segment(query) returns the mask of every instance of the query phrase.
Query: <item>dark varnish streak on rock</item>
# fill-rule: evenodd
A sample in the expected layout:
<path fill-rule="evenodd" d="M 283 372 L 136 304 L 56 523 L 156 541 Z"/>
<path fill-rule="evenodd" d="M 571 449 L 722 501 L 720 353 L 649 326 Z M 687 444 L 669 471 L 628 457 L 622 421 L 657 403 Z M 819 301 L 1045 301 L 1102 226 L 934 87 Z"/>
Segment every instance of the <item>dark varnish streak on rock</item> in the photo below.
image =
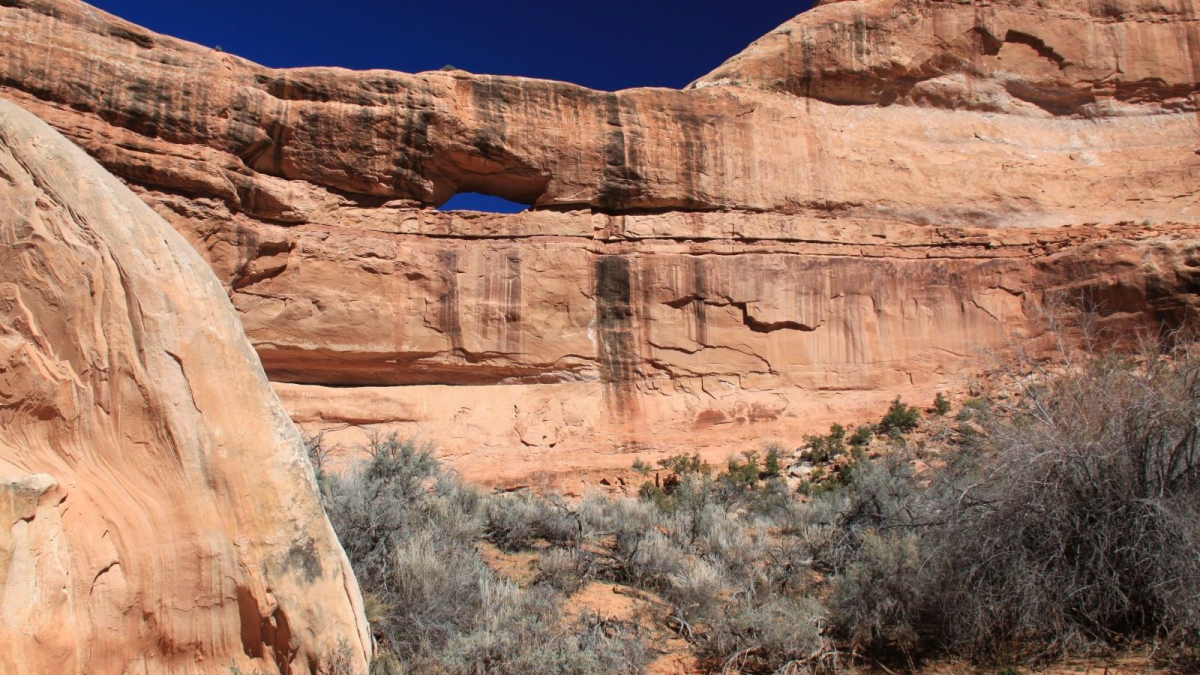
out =
<path fill-rule="evenodd" d="M 612 408 L 621 413 L 629 412 L 634 404 L 631 390 L 634 374 L 636 353 L 634 339 L 631 300 L 631 276 L 629 260 L 619 256 L 603 256 L 595 264 L 595 292 L 597 311 L 598 356 L 601 380 L 605 385 L 605 394 Z"/>
<path fill-rule="evenodd" d="M 696 335 L 695 339 L 702 349 L 708 345 L 706 302 L 707 287 L 705 262 L 703 258 L 694 258 L 693 263 L 693 293 L 695 298 L 693 303 L 696 325 Z"/>
<path fill-rule="evenodd" d="M 453 350 L 457 354 L 461 354 L 463 349 L 462 332 L 459 311 L 458 266 L 458 252 L 454 250 L 445 250 L 438 253 L 438 257 L 445 285 L 445 291 L 439 300 L 438 329 L 445 333 L 449 339 Z"/>
<path fill-rule="evenodd" d="M 641 192 L 637 182 L 641 179 L 635 168 L 637 163 L 635 147 L 628 142 L 622 117 L 622 105 L 619 95 L 611 93 L 605 102 L 605 114 L 606 124 L 609 130 L 605 145 L 605 164 L 603 172 L 603 180 L 597 200 L 598 209 L 614 211 L 620 209 L 636 199 Z"/>
<path fill-rule="evenodd" d="M 524 332 L 522 329 L 523 315 L 522 265 L 520 249 L 513 249 L 506 253 L 506 268 L 505 321 L 505 347 L 511 352 L 521 352 Z"/>

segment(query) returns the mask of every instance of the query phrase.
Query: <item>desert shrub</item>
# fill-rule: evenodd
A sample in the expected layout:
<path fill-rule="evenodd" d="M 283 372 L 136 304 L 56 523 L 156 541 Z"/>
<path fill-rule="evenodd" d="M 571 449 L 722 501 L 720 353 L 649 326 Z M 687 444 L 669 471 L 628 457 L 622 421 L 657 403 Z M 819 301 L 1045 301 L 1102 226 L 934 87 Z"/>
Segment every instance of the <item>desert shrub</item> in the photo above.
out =
<path fill-rule="evenodd" d="M 864 450 L 860 447 L 855 447 L 851 450 L 849 460 L 816 467 L 805 482 L 799 486 L 798 491 L 802 494 L 812 497 L 818 497 L 832 493 L 837 493 L 853 481 L 853 475 L 858 468 L 868 461 Z"/>
<path fill-rule="evenodd" d="M 612 512 L 626 512 L 616 526 L 612 557 L 615 562 L 608 571 L 613 580 L 656 592 L 675 607 L 679 617 L 692 621 L 713 615 L 726 591 L 752 583 L 765 553 L 767 524 L 755 525 L 743 496 L 731 497 L 724 491 L 734 482 L 705 475 L 686 476 L 675 491 L 663 501 L 643 500 L 640 507 L 605 507 L 592 503 L 581 505 L 581 516 L 590 532 L 597 522 L 613 522 Z M 767 488 L 750 486 L 742 491 L 756 494 Z M 777 478 L 766 483 L 783 484 Z"/>
<path fill-rule="evenodd" d="M 916 429 L 920 422 L 920 411 L 915 408 L 904 403 L 898 396 L 891 404 L 878 426 L 878 433 L 884 434 L 895 437 L 901 436 Z"/>
<path fill-rule="evenodd" d="M 558 592 L 572 592 L 594 577 L 654 592 L 671 607 L 670 625 L 691 641 L 706 668 L 744 672 L 833 672 L 840 647 L 882 663 L 898 656 L 919 658 L 930 648 L 991 663 L 1060 656 L 1147 642 L 1184 672 L 1195 672 L 1200 637 L 1200 358 L 1185 350 L 1168 359 L 1115 357 L 1071 361 L 1015 378 L 1022 391 L 989 405 L 965 403 L 972 419 L 927 440 L 944 446 L 914 475 L 913 454 L 896 443 L 889 458 L 868 461 L 863 450 L 875 429 L 864 425 L 851 434 L 837 424 L 808 447 L 837 459 L 816 468 L 801 501 L 791 494 L 770 459 L 777 449 L 746 453 L 717 473 L 697 455 L 680 455 L 659 463 L 670 475 L 637 500 L 591 495 L 574 504 L 555 496 L 510 495 L 482 498 L 439 468 L 426 449 L 393 439 L 373 443 L 371 462 L 323 487 L 331 518 L 362 581 L 373 626 L 385 650 L 418 672 L 634 672 L 644 664 L 645 650 L 632 627 L 587 616 L 573 622 L 561 614 Z M 505 548 L 539 549 L 537 583 L 525 592 L 500 579 L 484 565 L 474 545 L 485 536 Z M 896 399 L 878 428 L 897 439 L 920 424 L 919 412 Z"/>
<path fill-rule="evenodd" d="M 480 580 L 491 581 L 493 574 L 474 550 L 447 544 L 432 532 L 425 530 L 397 542 L 390 577 L 388 636 L 399 653 L 430 651 L 473 626 L 476 618 L 471 614 L 483 607 L 486 585 Z"/>
<path fill-rule="evenodd" d="M 552 548 L 537 558 L 538 582 L 546 584 L 568 595 L 580 589 L 586 580 L 586 573 L 582 570 L 587 564 L 581 564 L 582 551 L 559 548 Z"/>
<path fill-rule="evenodd" d="M 825 613 L 819 602 L 811 598 L 797 600 L 784 596 L 774 596 L 759 602 L 749 599 L 730 604 L 719 618 L 713 621 L 710 639 L 699 647 L 701 661 L 713 672 L 764 673 L 832 673 L 837 671 L 837 652 L 824 633 Z"/>
<path fill-rule="evenodd" d="M 489 500 L 485 508 L 486 528 L 489 538 L 501 548 L 511 551 L 530 548 L 535 540 L 535 528 L 545 508 L 536 501 L 523 496 L 513 497 L 506 496 Z"/>
<path fill-rule="evenodd" d="M 669 538 L 658 531 L 640 532 L 626 530 L 618 534 L 615 543 L 615 552 L 622 564 L 615 571 L 618 580 L 640 587 L 655 590 L 667 589 L 671 575 L 682 577 L 688 555 Z"/>
<path fill-rule="evenodd" d="M 761 533 L 751 531 L 752 522 L 743 513 L 736 513 L 716 504 L 708 504 L 699 509 L 677 511 L 666 520 L 664 527 L 667 535 L 681 549 L 712 561 L 723 569 L 735 571 L 740 574 L 750 569 L 761 558 L 763 543 Z"/>
<path fill-rule="evenodd" d="M 912 650 L 931 643 L 972 658 L 1055 657 L 1117 647 L 1139 640 L 1158 644 L 1158 652 L 1180 660 L 1194 658 L 1200 638 L 1200 376 L 1200 359 L 1186 350 L 1170 359 L 1095 358 L 1063 363 L 1057 376 L 1044 371 L 1009 402 L 997 406 L 968 405 L 982 433 L 965 424 L 951 441 L 965 449 L 948 452 L 944 466 L 918 481 L 904 462 L 862 462 L 836 488 L 813 492 L 813 502 L 789 512 L 787 529 L 810 556 L 812 569 L 828 578 L 830 618 L 841 636 L 860 653 Z M 885 421 L 890 429 L 902 429 L 911 409 L 897 401 Z"/>
<path fill-rule="evenodd" d="M 761 469 L 759 465 L 759 453 L 755 451 L 745 451 L 743 455 L 743 461 L 732 457 L 728 460 L 726 476 L 736 485 L 755 485 L 761 477 Z"/>
<path fill-rule="evenodd" d="M 333 481 L 325 500 L 326 511 L 359 578 L 368 588 L 389 586 L 385 582 L 393 567 L 394 545 L 398 540 L 424 530 L 432 531 L 443 545 L 473 549 L 475 541 L 481 536 L 483 524 L 479 496 L 452 476 L 443 472 L 428 447 L 418 447 L 414 441 L 391 438 L 374 442 L 370 449 L 373 455 L 369 462 Z"/>
<path fill-rule="evenodd" d="M 870 424 L 866 425 L 861 425 L 857 426 L 854 432 L 849 438 L 848 443 L 851 447 L 862 448 L 869 445 L 875 434 L 876 429 L 875 425 Z"/>
<path fill-rule="evenodd" d="M 326 510 L 362 586 L 372 600 L 375 621 L 373 626 L 385 646 L 404 659 L 433 649 L 469 626 L 470 615 L 479 608 L 479 580 L 491 574 L 475 549 L 475 542 L 482 536 L 483 526 L 478 495 L 441 470 L 428 448 L 394 438 L 372 442 L 372 458 L 365 466 L 333 481 L 327 494 Z"/>
<path fill-rule="evenodd" d="M 1200 358 L 1186 349 L 1168 360 L 1152 356 L 1146 364 L 1134 367 L 1125 359 L 1103 358 L 1068 365 L 1066 374 L 1044 378 L 1038 389 L 1027 389 L 1011 415 L 989 420 L 985 459 L 963 478 L 956 498 L 944 506 L 947 525 L 938 531 L 938 574 L 945 641 L 955 649 L 984 658 L 1018 648 L 1036 656 L 1054 656 L 1114 645 L 1130 639 L 1163 640 L 1179 654 L 1195 649 L 1200 614 Z"/>
<path fill-rule="evenodd" d="M 970 448 L 976 445 L 980 440 L 980 435 L 977 429 L 969 423 L 959 423 L 953 430 L 953 432 L 949 438 L 950 443 L 959 448 Z"/>
<path fill-rule="evenodd" d="M 933 410 L 938 416 L 943 416 L 947 414 L 951 411 L 952 407 L 950 400 L 941 392 L 938 392 L 934 399 Z"/>
<path fill-rule="evenodd" d="M 660 587 L 661 594 L 675 606 L 678 614 L 691 620 L 701 619 L 712 616 L 720 607 L 722 591 L 727 587 L 720 566 L 704 558 L 683 556 L 680 560 L 679 570 L 667 575 L 665 579 L 667 583 Z"/>
<path fill-rule="evenodd" d="M 923 571 L 922 542 L 916 534 L 882 535 L 871 529 L 863 536 L 860 547 L 843 573 L 833 579 L 830 603 L 830 614 L 839 631 L 853 647 L 863 652 L 881 653 L 897 649 L 906 653 L 912 650 L 918 643 L 918 619 L 929 602 L 927 579 Z"/>
<path fill-rule="evenodd" d="M 485 508 L 486 530 L 490 539 L 499 546 L 507 550 L 518 550 L 530 548 L 535 540 L 543 540 L 556 544 L 576 543 L 581 535 L 579 518 L 572 508 L 558 495 L 541 497 L 523 494 L 519 495 L 500 495 L 487 500 Z"/>
<path fill-rule="evenodd" d="M 392 652 L 385 649 L 377 649 L 369 668 L 368 675 L 406 675 L 406 671 L 403 663 Z"/>
<path fill-rule="evenodd" d="M 714 474 L 712 467 L 700 459 L 699 455 L 680 455 L 661 461 L 660 465 L 672 473 L 664 480 L 643 483 L 639 491 L 640 500 L 654 504 L 661 512 L 669 514 L 681 510 L 698 510 L 709 504 L 717 504 L 728 510 L 747 510 L 757 512 L 768 512 L 783 507 L 790 499 L 783 475 L 783 450 L 777 446 L 768 444 L 765 455 L 755 451 L 743 452 L 740 458 L 731 456 L 724 471 Z"/>
<path fill-rule="evenodd" d="M 926 496 L 920 493 L 907 464 L 897 460 L 879 462 L 863 461 L 838 489 L 817 494 L 811 503 L 802 508 L 802 535 L 810 551 L 814 568 L 825 573 L 843 574 L 862 552 L 865 536 L 879 532 L 900 533 L 922 529 L 931 506 Z"/>
<path fill-rule="evenodd" d="M 600 673 L 638 671 L 644 661 L 644 648 L 633 633 L 595 633 L 587 624 L 564 624 L 560 615 L 561 597 L 546 585 L 525 591 L 498 577 L 483 561 L 476 544 L 485 538 L 485 526 L 505 514 L 528 508 L 522 499 L 486 499 L 441 467 L 428 448 L 394 437 L 373 440 L 368 449 L 371 460 L 340 477 L 330 477 L 324 496 L 325 508 L 363 588 L 371 624 L 383 652 L 371 670 L 378 675 L 406 672 L 514 673 L 523 672 Z M 545 500 L 532 504 L 530 530 L 564 540 L 559 504 Z M 505 515 L 505 523 L 514 524 L 518 518 Z"/>
<path fill-rule="evenodd" d="M 345 638 L 340 638 L 336 648 L 328 650 L 323 661 L 326 675 L 359 675 L 359 671 L 354 668 L 354 650 Z"/>
<path fill-rule="evenodd" d="M 316 481 L 319 490 L 323 490 L 326 482 L 326 475 L 325 468 L 329 455 L 339 446 L 329 446 L 325 441 L 325 435 L 323 431 L 315 434 L 302 433 L 302 438 L 309 461 L 313 468 Z"/>
<path fill-rule="evenodd" d="M 662 460 L 659 462 L 661 468 L 681 476 L 685 476 L 691 474 L 700 474 L 705 475 L 710 474 L 712 470 L 710 465 L 702 459 L 698 453 L 690 456 L 682 454 L 673 456 Z"/>
<path fill-rule="evenodd" d="M 988 406 L 987 401 L 981 398 L 969 398 L 963 402 L 963 407 L 956 416 L 956 420 L 962 422 L 971 421 L 987 410 Z"/>
<path fill-rule="evenodd" d="M 523 675 L 538 673 L 583 675 L 615 673 L 640 673 L 648 660 L 645 649 L 633 629 L 616 624 L 606 627 L 597 626 L 597 618 L 585 616 L 565 627 L 558 598 L 552 591 L 538 588 L 523 592 L 507 581 L 487 585 L 483 593 L 482 618 L 471 631 L 462 633 L 449 643 L 436 662 L 415 662 L 413 670 L 417 672 L 486 673 L 501 675 Z"/>
<path fill-rule="evenodd" d="M 761 471 L 761 478 L 766 479 L 780 478 L 783 474 L 783 458 L 786 452 L 784 448 L 776 444 L 769 444 L 766 448 L 763 465 Z"/>
<path fill-rule="evenodd" d="M 595 673 L 635 674 L 643 672 L 652 659 L 645 642 L 640 635 L 640 627 L 634 624 L 611 620 L 589 611 L 580 612 L 570 635 L 575 644 L 573 648 L 576 652 L 591 655 L 591 661 L 596 664 Z"/>
<path fill-rule="evenodd" d="M 802 453 L 801 458 L 816 464 L 824 464 L 832 461 L 846 452 L 846 432 L 843 426 L 835 423 L 831 426 L 830 433 L 825 436 L 813 435 L 805 437 L 805 442 L 808 447 L 806 451 Z"/>
<path fill-rule="evenodd" d="M 647 532 L 658 527 L 664 517 L 662 511 L 651 502 L 628 499 L 616 499 L 600 494 L 592 494 L 584 498 L 576 508 L 586 538 L 606 537 L 611 535 L 620 536 L 640 532 Z"/>
<path fill-rule="evenodd" d="M 987 410 L 987 400 L 980 398 L 969 398 L 963 402 L 963 408 L 976 411 Z"/>
<path fill-rule="evenodd" d="M 683 485 L 697 480 L 706 485 L 710 485 L 710 479 L 714 469 L 696 453 L 692 455 L 679 454 L 659 461 L 659 467 L 669 473 L 660 481 L 657 475 L 654 481 L 647 481 L 639 488 L 639 496 L 644 500 L 651 501 L 665 511 L 673 509 L 679 501 L 675 496 L 676 491 Z"/>
<path fill-rule="evenodd" d="M 668 502 L 669 493 L 663 489 L 662 485 L 657 481 L 645 481 L 639 488 L 638 495 L 641 500 L 652 503 L 665 509 Z"/>
<path fill-rule="evenodd" d="M 744 492 L 741 496 L 742 509 L 747 516 L 761 517 L 773 520 L 784 516 L 795 501 L 795 496 L 790 489 L 786 480 L 782 477 L 765 479 L 751 490 Z"/>

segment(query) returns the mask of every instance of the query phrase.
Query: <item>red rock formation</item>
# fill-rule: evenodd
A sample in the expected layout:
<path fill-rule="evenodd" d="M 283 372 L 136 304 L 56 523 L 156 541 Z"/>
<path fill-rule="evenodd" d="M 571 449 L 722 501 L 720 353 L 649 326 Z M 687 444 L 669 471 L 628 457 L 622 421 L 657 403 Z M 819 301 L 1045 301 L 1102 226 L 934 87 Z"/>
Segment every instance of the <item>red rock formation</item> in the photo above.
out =
<path fill-rule="evenodd" d="M 0 7 L 0 94 L 18 100 L 85 148 L 193 241 L 227 285 L 263 363 L 297 421 L 315 427 L 374 425 L 424 431 L 477 478 L 510 481 L 535 473 L 628 466 L 633 456 L 703 448 L 717 456 L 768 440 L 790 442 L 821 425 L 873 415 L 897 393 L 919 403 L 981 366 L 984 351 L 1041 333 L 1041 306 L 1048 295 L 1095 303 L 1108 324 L 1176 323 L 1196 305 L 1200 125 L 1196 114 L 1200 34 L 1192 1 L 1086 3 L 855 1 L 824 5 L 786 24 L 683 92 L 649 88 L 607 94 L 556 82 L 450 73 L 353 72 L 335 69 L 275 70 L 146 31 L 72 0 L 7 0 Z M 483 192 L 533 204 L 534 211 L 510 216 L 439 213 L 430 209 L 462 190 Z"/>
<path fill-rule="evenodd" d="M 1195 25 L 1197 10 L 1194 0 L 1091 2 L 1076 0 L 1033 1 L 1015 0 L 985 3 L 935 2 L 846 2 L 805 13 L 778 28 L 692 86 L 732 84 L 850 105 L 912 105 L 1046 117 L 1077 114 L 1089 117 L 1140 115 L 1196 110 L 1197 79 L 1200 74 L 1200 46 Z"/>
<path fill-rule="evenodd" d="M 297 431 L 274 396 L 220 283 L 186 242 L 121 183 L 47 125 L 8 102 L 0 100 L 0 646 L 0 673 L 228 673 L 233 664 L 248 672 L 323 673 L 337 656 L 364 673 L 371 646 L 357 585 L 318 501 L 313 476 Z"/>

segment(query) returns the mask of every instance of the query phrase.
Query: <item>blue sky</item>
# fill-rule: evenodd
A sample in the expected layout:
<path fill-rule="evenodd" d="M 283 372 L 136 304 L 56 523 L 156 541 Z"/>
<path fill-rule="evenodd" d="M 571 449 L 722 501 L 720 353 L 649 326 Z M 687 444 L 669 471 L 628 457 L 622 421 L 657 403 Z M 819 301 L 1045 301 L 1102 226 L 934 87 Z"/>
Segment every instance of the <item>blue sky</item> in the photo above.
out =
<path fill-rule="evenodd" d="M 224 50 L 272 67 L 337 66 L 355 69 L 382 68 L 411 72 L 437 69 L 449 64 L 477 73 L 526 76 L 568 81 L 604 91 L 649 85 L 679 88 L 709 71 L 765 33 L 811 6 L 811 1 L 751 0 L 610 0 L 603 2 L 588 0 L 451 0 L 414 2 L 355 0 L 330 1 L 300 0 L 90 0 L 93 5 L 155 31 Z M 461 194 L 452 206 L 498 211 L 503 204 L 486 205 Z"/>

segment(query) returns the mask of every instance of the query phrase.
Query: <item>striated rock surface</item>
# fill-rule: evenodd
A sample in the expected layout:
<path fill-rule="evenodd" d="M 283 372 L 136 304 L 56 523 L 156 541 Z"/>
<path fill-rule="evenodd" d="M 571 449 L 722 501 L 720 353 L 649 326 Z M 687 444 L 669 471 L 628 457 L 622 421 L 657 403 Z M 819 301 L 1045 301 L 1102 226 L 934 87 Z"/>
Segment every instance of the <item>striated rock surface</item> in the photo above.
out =
<path fill-rule="evenodd" d="M 1121 0 L 1106 2 L 1083 0 L 972 2 L 829 2 L 784 24 L 692 86 L 734 84 L 843 104 L 917 105 L 962 110 L 1001 112 L 1036 117 L 1076 114 L 1092 117 L 1137 115 L 1196 110 L 1200 55 L 1196 23 L 1198 16 L 1195 0 Z"/>
<path fill-rule="evenodd" d="M 1040 337 L 1047 298 L 1092 307 L 1114 328 L 1180 323 L 1196 306 L 1200 289 L 1200 116 L 1200 32 L 1194 0 L 1135 0 L 977 3 L 857 0 L 824 5 L 789 22 L 684 91 L 645 88 L 606 94 L 563 83 L 455 72 L 415 74 L 322 68 L 276 70 L 147 31 L 72 0 L 10 0 L 0 3 L 0 93 L 35 111 L 120 176 L 195 245 L 225 284 L 272 381 L 297 422 L 356 442 L 371 428 L 421 432 L 444 446 L 471 478 L 511 483 L 546 474 L 588 477 L 588 471 L 628 466 L 634 457 L 700 449 L 715 458 L 771 439 L 789 443 L 821 426 L 873 416 L 897 394 L 919 404 L 980 368 L 988 351 Z M 532 204 L 534 210 L 511 216 L 438 212 L 432 209 L 462 191 L 478 191 Z"/>
<path fill-rule="evenodd" d="M 7 101 L 0 101 L 0 646 L 0 673 L 168 674 L 248 672 L 325 673 L 336 655 L 363 673 L 371 648 L 356 581 L 317 500 L 313 476 L 297 431 L 274 395 L 221 285 L 187 243 L 122 184 L 52 129 Z"/>

